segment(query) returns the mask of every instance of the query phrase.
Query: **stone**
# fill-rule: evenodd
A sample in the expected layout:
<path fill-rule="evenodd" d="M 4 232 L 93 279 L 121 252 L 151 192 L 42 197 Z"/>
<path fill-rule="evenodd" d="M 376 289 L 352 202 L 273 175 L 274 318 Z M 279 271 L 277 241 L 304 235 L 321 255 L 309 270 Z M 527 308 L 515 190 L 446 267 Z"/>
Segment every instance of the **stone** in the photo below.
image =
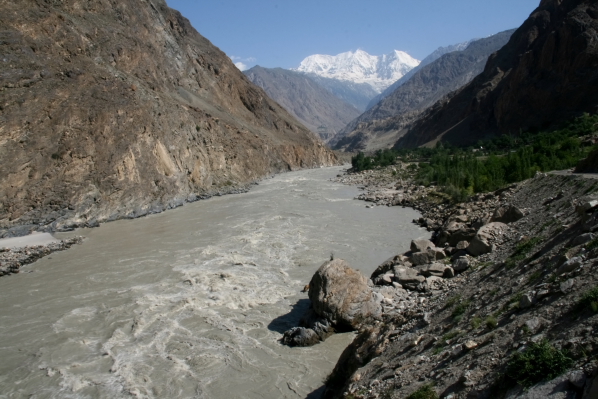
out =
<path fill-rule="evenodd" d="M 283 344 L 291 346 L 297 346 L 301 347 L 312 346 L 320 342 L 320 338 L 314 330 L 308 328 L 300 327 L 294 327 L 289 330 L 285 331 L 281 340 Z"/>
<path fill-rule="evenodd" d="M 524 324 L 528 329 L 530 333 L 535 335 L 542 328 L 545 321 L 541 318 L 537 317 L 534 317 L 526 321 Z"/>
<path fill-rule="evenodd" d="M 465 227 L 451 233 L 451 234 L 447 242 L 448 242 L 450 246 L 456 246 L 458 242 L 463 241 L 471 242 L 471 240 L 476 236 L 476 230 L 471 228 L 465 228 Z"/>
<path fill-rule="evenodd" d="M 556 274 L 559 275 L 566 273 L 568 273 L 576 269 L 582 265 L 582 258 L 580 257 L 575 257 L 570 259 L 564 263 L 557 269 Z"/>
<path fill-rule="evenodd" d="M 417 270 L 409 268 L 401 267 L 394 267 L 395 280 L 402 284 L 410 284 L 415 283 L 417 284 L 422 283 L 426 280 L 424 276 L 419 275 Z"/>
<path fill-rule="evenodd" d="M 439 263 L 434 263 L 432 264 L 426 265 L 415 268 L 420 271 L 418 272 L 421 274 L 425 277 L 435 276 L 440 277 L 442 277 L 445 273 L 446 265 Z"/>
<path fill-rule="evenodd" d="M 475 341 L 471 340 L 469 340 L 464 343 L 464 348 L 468 350 L 470 350 L 475 349 L 478 345 Z"/>
<path fill-rule="evenodd" d="M 515 206 L 511 205 L 503 206 L 496 209 L 490 221 L 493 222 L 499 222 L 507 224 L 515 222 L 523 218 L 524 216 L 523 212 Z"/>
<path fill-rule="evenodd" d="M 448 265 L 445 269 L 445 274 L 442 276 L 445 278 L 452 278 L 455 276 L 455 272 L 453 268 L 449 266 Z"/>
<path fill-rule="evenodd" d="M 559 287 L 560 291 L 564 294 L 570 293 L 575 284 L 575 279 L 568 279 L 560 284 Z"/>
<path fill-rule="evenodd" d="M 430 255 L 433 260 L 441 260 L 445 258 L 446 256 L 444 249 L 434 247 L 426 250 L 426 252 Z"/>
<path fill-rule="evenodd" d="M 327 320 L 334 326 L 338 326 L 344 329 L 358 329 L 366 320 L 378 317 L 381 312 L 381 308 L 368 284 L 368 279 L 357 271 L 351 268 L 347 262 L 341 259 L 335 259 L 324 263 L 316 272 L 309 283 L 309 296 L 314 310 L 317 315 Z"/>
<path fill-rule="evenodd" d="M 434 248 L 435 246 L 430 240 L 424 239 L 417 239 L 411 241 L 410 248 L 413 253 L 421 252 L 425 252 L 428 248 Z"/>
<path fill-rule="evenodd" d="M 570 245 L 573 246 L 577 246 L 585 244 L 593 240 L 594 238 L 594 234 L 590 233 L 586 233 L 578 236 L 571 241 Z"/>
<path fill-rule="evenodd" d="M 532 306 L 533 304 L 533 296 L 529 294 L 524 294 L 521 298 L 519 302 L 519 307 L 522 309 L 528 308 Z"/>
<path fill-rule="evenodd" d="M 452 267 L 454 271 L 458 273 L 462 272 L 466 270 L 470 267 L 470 262 L 468 258 L 464 256 L 457 258 L 454 262 Z"/>
<path fill-rule="evenodd" d="M 579 389 L 583 389 L 586 383 L 587 379 L 587 378 L 584 372 L 580 370 L 576 370 L 571 372 L 567 374 L 567 376 L 569 383 L 570 383 L 574 386 Z"/>
<path fill-rule="evenodd" d="M 598 206 L 598 199 L 593 199 L 591 200 L 587 200 L 581 203 L 580 205 L 576 206 L 576 211 L 578 215 L 582 216 L 592 209 Z"/>
<path fill-rule="evenodd" d="M 372 273 L 371 277 L 372 279 L 378 276 L 386 273 L 390 271 L 392 271 L 392 267 L 396 264 L 400 262 L 401 255 L 397 255 L 388 259 L 377 267 L 376 270 Z"/>
<path fill-rule="evenodd" d="M 437 246 L 442 247 L 447 244 L 451 234 L 446 231 L 442 230 L 438 233 L 436 240 L 436 242 Z"/>
<path fill-rule="evenodd" d="M 374 281 L 375 285 L 392 285 L 394 274 L 395 273 L 389 272 L 388 272 L 384 274 L 375 278 L 374 277 Z"/>
<path fill-rule="evenodd" d="M 434 260 L 433 256 L 427 252 L 418 252 L 413 254 L 410 258 L 410 262 L 415 266 L 422 265 L 430 263 Z"/>
<path fill-rule="evenodd" d="M 455 247 L 455 249 L 460 250 L 464 250 L 469 246 L 469 242 L 464 240 L 459 242 L 458 242 Z"/>
<path fill-rule="evenodd" d="M 471 255 L 475 256 L 479 256 L 492 251 L 493 247 L 491 242 L 493 238 L 501 233 L 507 229 L 507 225 L 503 223 L 499 222 L 492 222 L 479 229 L 474 238 L 470 241 L 470 245 L 468 246 L 467 250 Z"/>
<path fill-rule="evenodd" d="M 430 276 L 425 279 L 429 286 L 435 285 L 444 281 L 445 280 L 441 277 L 433 275 Z"/>

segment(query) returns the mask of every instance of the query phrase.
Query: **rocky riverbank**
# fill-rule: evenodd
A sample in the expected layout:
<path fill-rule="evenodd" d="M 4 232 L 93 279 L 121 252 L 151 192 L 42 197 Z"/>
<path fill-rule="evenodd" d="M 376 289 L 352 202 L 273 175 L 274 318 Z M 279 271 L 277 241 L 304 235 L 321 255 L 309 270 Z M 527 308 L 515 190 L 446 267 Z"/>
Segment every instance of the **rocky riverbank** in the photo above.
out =
<path fill-rule="evenodd" d="M 61 240 L 59 242 L 51 243 L 47 245 L 38 245 L 13 248 L 0 248 L 0 277 L 9 275 L 20 272 L 20 268 L 25 265 L 32 263 L 43 257 L 47 256 L 54 252 L 68 249 L 75 244 L 79 244 L 83 241 L 83 237 L 79 236 L 73 238 Z"/>
<path fill-rule="evenodd" d="M 380 303 L 380 314 L 359 325 L 357 338 L 345 351 L 326 383 L 326 398 L 404 398 L 416 392 L 432 395 L 425 398 L 598 398 L 598 235 L 598 181 L 581 177 L 539 174 L 534 178 L 491 193 L 477 195 L 464 203 L 451 203 L 448 196 L 432 187 L 413 185 L 402 167 L 390 167 L 386 169 L 337 176 L 337 181 L 361 186 L 365 192 L 358 197 L 368 202 L 367 206 L 413 206 L 423 214 L 416 222 L 431 231 L 430 240 L 414 240 L 408 253 L 399 254 L 380 265 L 371 277 L 368 288 Z"/>

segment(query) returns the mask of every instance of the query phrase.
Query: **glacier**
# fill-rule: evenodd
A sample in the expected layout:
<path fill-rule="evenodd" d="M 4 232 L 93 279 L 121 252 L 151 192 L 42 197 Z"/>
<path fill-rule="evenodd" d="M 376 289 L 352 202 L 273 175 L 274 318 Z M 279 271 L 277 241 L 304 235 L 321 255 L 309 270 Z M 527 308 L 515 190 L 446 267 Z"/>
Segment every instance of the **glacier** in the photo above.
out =
<path fill-rule="evenodd" d="M 319 76 L 358 83 L 367 83 L 378 93 L 380 93 L 411 70 L 419 65 L 420 61 L 403 51 L 395 50 L 389 54 L 379 56 L 371 55 L 363 50 L 345 52 L 334 56 L 330 55 L 317 54 L 306 57 L 301 63 L 299 67 L 290 69 L 298 72 L 315 74 Z"/>

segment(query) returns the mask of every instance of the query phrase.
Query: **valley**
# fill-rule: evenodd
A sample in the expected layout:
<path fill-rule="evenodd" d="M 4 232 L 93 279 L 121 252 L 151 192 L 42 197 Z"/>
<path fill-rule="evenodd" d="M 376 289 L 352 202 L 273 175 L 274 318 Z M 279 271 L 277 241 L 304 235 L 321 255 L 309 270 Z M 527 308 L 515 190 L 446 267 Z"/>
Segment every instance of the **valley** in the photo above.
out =
<path fill-rule="evenodd" d="M 132 398 L 478 399 L 597 399 L 598 387 L 598 4 L 589 0 L 536 0 L 528 11 L 521 1 L 507 4 L 442 4 L 390 2 L 381 7 L 349 1 L 341 9 L 330 4 L 191 2 L 172 0 L 0 1 L 0 303 L 0 398 Z M 506 19 L 517 8 L 520 16 Z"/>

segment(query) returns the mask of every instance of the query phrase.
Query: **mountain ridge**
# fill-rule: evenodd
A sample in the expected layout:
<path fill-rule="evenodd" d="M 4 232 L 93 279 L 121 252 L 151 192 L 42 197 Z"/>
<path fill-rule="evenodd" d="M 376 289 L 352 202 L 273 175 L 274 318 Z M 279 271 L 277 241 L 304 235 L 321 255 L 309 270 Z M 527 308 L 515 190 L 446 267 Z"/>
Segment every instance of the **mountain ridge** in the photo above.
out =
<path fill-rule="evenodd" d="M 317 133 L 325 142 L 331 138 L 350 121 L 361 113 L 360 111 L 351 105 L 343 101 L 312 79 L 309 75 L 280 68 L 265 68 L 256 66 L 243 72 L 253 83 L 260 87 L 275 101 L 282 106 L 292 115 L 313 132 Z"/>
<path fill-rule="evenodd" d="M 452 91 L 460 88 L 482 72 L 489 56 L 506 44 L 514 30 L 508 30 L 483 39 L 476 40 L 470 43 L 464 50 L 451 52 L 445 54 L 418 70 L 409 80 L 398 87 L 389 95 L 373 107 L 348 124 L 331 142 L 332 148 L 350 151 L 359 150 L 372 150 L 391 147 L 402 135 L 406 126 L 413 121 L 427 108 Z"/>
<path fill-rule="evenodd" d="M 598 6 L 594 2 L 581 0 L 543 0 L 502 49 L 490 57 L 482 73 L 466 86 L 434 105 L 409 127 L 408 132 L 395 144 L 397 148 L 433 145 L 440 141 L 458 145 L 472 144 L 486 137 L 534 129 L 547 129 L 583 113 L 598 111 L 598 48 L 594 40 L 598 27 Z"/>
<path fill-rule="evenodd" d="M 3 56 L 6 68 L 1 72 L 0 133 L 0 236 L 23 235 L 33 231 L 60 231 L 122 218 L 136 217 L 179 206 L 185 202 L 220 193 L 238 192 L 251 183 L 273 173 L 301 168 L 336 164 L 336 158 L 318 139 L 243 75 L 226 55 L 198 33 L 180 13 L 169 8 L 164 0 L 122 0 L 115 5 L 108 1 L 89 2 L 81 0 L 50 2 L 23 0 L 18 2 L 4 2 L 0 20 Z"/>

